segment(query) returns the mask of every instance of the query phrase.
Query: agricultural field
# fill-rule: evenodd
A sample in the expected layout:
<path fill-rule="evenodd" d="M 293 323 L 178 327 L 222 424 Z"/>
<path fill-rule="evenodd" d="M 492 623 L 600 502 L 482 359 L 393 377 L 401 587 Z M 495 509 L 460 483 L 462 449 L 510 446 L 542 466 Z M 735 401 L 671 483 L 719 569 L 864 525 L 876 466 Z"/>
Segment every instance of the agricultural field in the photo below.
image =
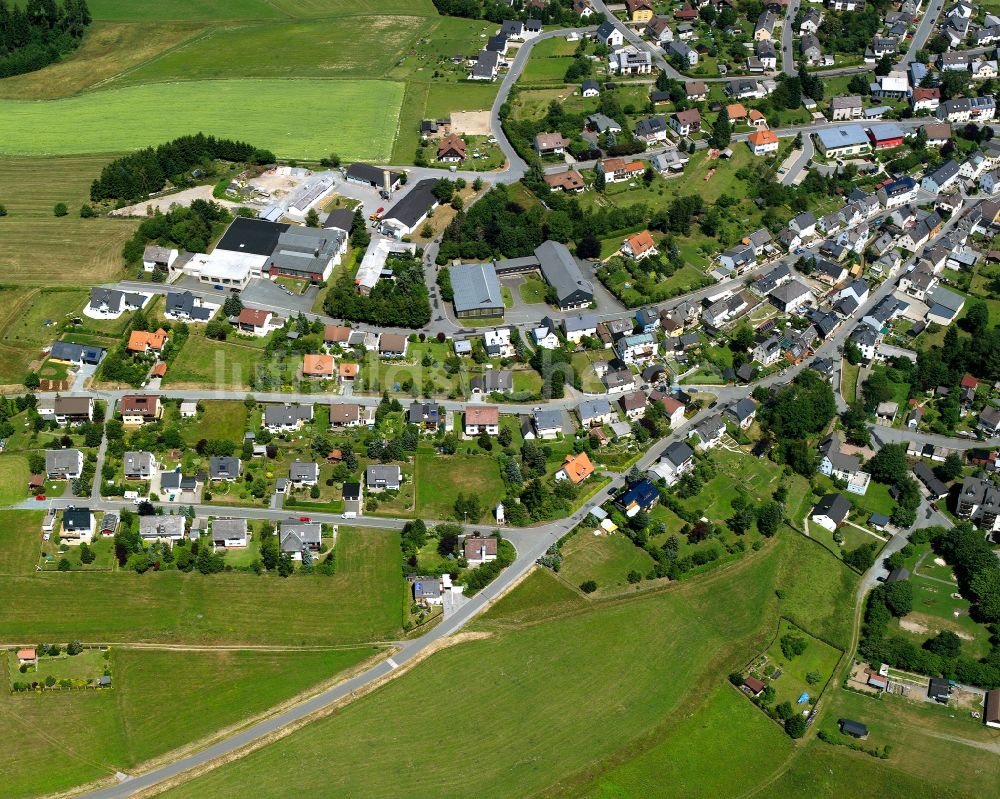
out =
<path fill-rule="evenodd" d="M 33 562 L 26 571 L 26 552 L 39 545 L 41 512 L 7 511 L 0 514 L 0 552 L 15 552 L 0 579 L 0 591 L 7 600 L 0 611 L 0 635 L 5 640 L 34 640 L 141 641 L 145 642 L 316 645 L 349 644 L 384 639 L 397 633 L 401 624 L 401 598 L 403 590 L 398 533 L 341 527 L 337 545 L 337 573 L 331 577 L 307 576 L 283 579 L 236 572 L 211 575 L 175 572 L 137 574 L 126 571 L 108 572 L 35 573 Z"/>
<path fill-rule="evenodd" d="M 782 546 L 776 546 L 702 579 L 627 600 L 588 603 L 589 611 L 563 614 L 560 619 L 498 629 L 495 616 L 491 636 L 452 645 L 374 693 L 303 730 L 164 794 L 172 799 L 205 795 L 236 796 L 252 785 L 255 794 L 263 798 L 286 793 L 288 771 L 296 772 L 299 791 L 332 791 L 376 797 L 396 796 L 431 783 L 447 794 L 499 797 L 532 795 L 558 783 L 561 792 L 571 792 L 570 780 L 585 769 L 603 770 L 608 759 L 655 736 L 666 719 L 682 716 L 690 699 L 715 690 L 725 678 L 726 666 L 763 644 L 776 622 L 773 584 Z M 445 739 L 468 740 L 473 736 L 489 756 L 474 770 L 455 770 L 453 752 L 439 743 Z M 477 712 L 470 713 L 466 694 L 453 689 L 482 674 L 483 663 L 489 663 L 497 688 L 477 698 Z M 337 771 L 298 768 L 333 750 L 343 753 Z M 407 740 L 405 769 L 400 769 L 398 740 Z M 532 584 L 533 594 L 548 601 L 553 592 Z M 521 601 L 510 602 L 514 614 L 526 613 Z M 567 601 L 556 595 L 557 606 L 567 608 Z M 633 633 L 622 637 L 623 624 Z M 436 713 L 423 712 L 432 703 Z"/>
<path fill-rule="evenodd" d="M 130 769 L 147 760 L 247 720 L 376 654 L 374 647 L 294 651 L 158 651 L 112 647 L 111 666 L 114 686 L 111 690 L 37 694 L 13 694 L 0 690 L 0 718 L 11 734 L 0 758 L 0 767 L 4 774 L 4 796 L 13 799 L 60 791 L 91 780 L 109 777 L 118 769 Z M 1 657 L 5 671 L 11 669 L 9 654 Z M 84 662 L 87 652 L 66 661 Z"/>
<path fill-rule="evenodd" d="M 220 21 L 251 19 L 273 19 L 307 17 L 330 17 L 372 14 L 378 12 L 389 15 L 403 13 L 433 15 L 435 10 L 429 0 L 326 0 L 273 0 L 205 0 L 167 0 L 154 4 L 142 4 L 138 6 L 129 0 L 94 0 L 90 4 L 92 15 L 96 20 L 134 20 L 139 21 L 193 19 Z"/>
<path fill-rule="evenodd" d="M 0 100 L 0 148 L 7 155 L 51 155 L 124 151 L 152 145 L 195 131 L 249 141 L 285 157 L 318 158 L 333 150 L 346 159 L 388 159 L 394 137 L 404 88 L 401 83 L 371 80 L 297 80 L 293 83 L 277 80 L 234 79 L 145 85 L 113 89 L 45 102 Z M 246 115 L 247 107 L 267 109 L 266 113 Z M 310 108 L 309 125 L 300 119 L 303 108 Z M 114 125 L 114 136 L 109 135 L 111 119 Z M 187 109 L 182 115 L 175 112 L 179 107 Z"/>
<path fill-rule="evenodd" d="M 0 218 L 0 270 L 4 284 L 53 285 L 74 285 L 98 283 L 118 277 L 121 271 L 120 248 L 135 229 L 135 223 L 129 220 L 81 219 L 76 216 L 77 208 L 88 199 L 90 184 L 110 158 L 106 155 L 62 158 L 0 158 L 0 202 L 7 208 L 8 216 Z M 57 218 L 52 213 L 56 202 L 65 202 L 71 211 L 69 216 Z"/>

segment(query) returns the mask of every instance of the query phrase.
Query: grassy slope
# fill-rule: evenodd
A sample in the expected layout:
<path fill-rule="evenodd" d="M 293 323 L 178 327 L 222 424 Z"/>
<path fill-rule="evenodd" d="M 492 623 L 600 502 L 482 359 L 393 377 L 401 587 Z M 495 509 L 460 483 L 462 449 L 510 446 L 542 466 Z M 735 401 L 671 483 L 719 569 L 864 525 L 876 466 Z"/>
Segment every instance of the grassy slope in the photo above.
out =
<path fill-rule="evenodd" d="M 777 548 L 702 580 L 681 584 L 668 591 L 622 602 L 594 603 L 592 611 L 497 633 L 491 638 L 457 645 L 436 655 L 412 672 L 332 717 L 174 791 L 169 796 L 238 796 L 251 786 L 259 797 L 284 795 L 288 785 L 280 773 L 296 772 L 303 793 L 322 791 L 370 797 L 400 796 L 429 783 L 445 794 L 495 797 L 528 795 L 609 756 L 658 727 L 687 697 L 700 695 L 707 684 L 717 684 L 727 666 L 759 648 L 774 623 L 773 583 Z M 454 749 L 441 741 L 472 741 L 492 756 L 480 760 L 476 769 L 454 769 Z M 343 753 L 341 768 L 313 773 L 296 767 L 331 751 Z M 487 663 L 491 690 L 477 692 L 474 709 L 461 686 L 480 683 Z M 570 603 L 556 589 L 540 588 L 536 579 L 531 588 L 562 607 Z"/>
<path fill-rule="evenodd" d="M 374 652 L 370 647 L 343 650 L 298 652 L 185 652 L 117 650 L 112 654 L 113 691 L 14 696 L 0 689 L 0 724 L 13 733 L 0 753 L 0 770 L 4 775 L 2 796 L 11 799 L 62 790 L 83 782 L 111 775 L 117 769 L 131 768 L 145 760 L 184 745 L 263 711 L 354 665 Z"/>
<path fill-rule="evenodd" d="M 0 607 L 0 640 L 63 640 L 72 637 L 88 641 L 145 641 L 179 643 L 340 644 L 384 639 L 396 633 L 400 624 L 400 559 L 397 533 L 343 528 L 338 544 L 338 573 L 331 578 L 301 577 L 284 579 L 236 573 L 207 576 L 174 572 L 139 575 L 127 573 L 36 573 L 22 568 L 27 559 L 17 555 L 0 579 L 0 594 L 6 598 Z M 40 512 L 0 512 L 0 551 L 25 552 L 39 535 Z M 22 567 L 19 574 L 10 574 L 17 565 Z"/>
<path fill-rule="evenodd" d="M 5 454 L 0 456 L 0 505 L 9 505 L 21 501 L 26 495 L 26 488 L 30 474 L 26 458 L 19 455 Z"/>
<path fill-rule="evenodd" d="M 44 69 L 0 80 L 0 97 L 10 99 L 39 100 L 66 96 L 99 84 L 174 47 L 203 30 L 202 24 L 190 22 L 148 23 L 113 22 L 98 22 L 91 27 L 79 49 L 70 56 Z"/>

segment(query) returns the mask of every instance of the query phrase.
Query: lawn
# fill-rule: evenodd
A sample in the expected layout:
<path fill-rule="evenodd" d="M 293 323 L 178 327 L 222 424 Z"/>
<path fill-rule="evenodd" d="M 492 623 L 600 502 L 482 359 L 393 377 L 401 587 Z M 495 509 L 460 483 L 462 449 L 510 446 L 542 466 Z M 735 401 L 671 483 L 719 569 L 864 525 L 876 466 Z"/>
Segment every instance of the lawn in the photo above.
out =
<path fill-rule="evenodd" d="M 7 506 L 21 501 L 27 494 L 27 487 L 30 476 L 27 459 L 19 455 L 11 454 L 1 454 L 0 459 L 0 506 Z"/>
<path fill-rule="evenodd" d="M 281 0 L 270 2 L 266 0 L 167 0 L 153 4 L 137 4 L 129 0 L 92 0 L 90 6 L 93 17 L 99 20 L 173 20 L 196 19 L 215 21 L 321 16 L 330 17 L 378 12 L 388 15 L 404 13 L 431 15 L 435 12 L 430 0 Z"/>
<path fill-rule="evenodd" d="M 776 694 L 775 703 L 789 702 L 796 710 L 805 710 L 809 705 L 796 702 L 802 693 L 808 694 L 814 701 L 825 688 L 841 656 L 840 651 L 812 636 L 786 619 L 781 619 L 775 639 L 761 659 L 755 661 L 751 671 L 774 688 Z M 781 648 L 781 639 L 787 636 L 807 641 L 803 654 L 787 658 Z M 810 685 L 806 676 L 812 673 L 817 674 L 821 677 L 816 684 Z M 773 674 L 781 674 L 776 680 Z"/>
<path fill-rule="evenodd" d="M 586 529 L 579 532 L 563 545 L 561 552 L 564 558 L 559 575 L 575 587 L 587 580 L 594 580 L 602 594 L 621 592 L 629 587 L 627 576 L 633 569 L 645 577 L 654 563 L 653 558 L 644 550 L 634 545 L 631 540 L 621 534 L 595 536 L 591 530 Z"/>
<path fill-rule="evenodd" d="M 239 795 L 250 788 L 260 799 L 287 794 L 287 774 L 295 773 L 299 792 L 396 798 L 429 783 L 446 795 L 505 797 L 534 795 L 559 782 L 560 793 L 574 792 L 567 780 L 631 748 L 656 742 L 665 720 L 683 716 L 692 700 L 718 688 L 729 662 L 763 643 L 766 629 L 775 623 L 772 585 L 778 547 L 699 580 L 682 583 L 666 591 L 610 603 L 592 603 L 593 610 L 495 632 L 491 637 L 457 644 L 439 652 L 411 672 L 310 727 L 164 794 L 173 798 L 213 795 Z M 454 749 L 441 741 L 471 741 L 492 754 L 472 770 L 454 769 Z M 466 693 L 453 688 L 480 678 L 487 663 L 495 689 L 478 694 L 475 713 L 470 713 Z M 305 768 L 333 751 L 342 753 L 337 770 Z M 515 612 L 524 613 L 523 603 L 514 600 Z M 548 602 L 551 592 L 542 589 L 541 598 Z M 537 581 L 531 587 L 532 595 L 539 595 Z M 405 750 L 393 743 L 406 740 Z"/>
<path fill-rule="evenodd" d="M 116 769 L 131 769 L 153 757 L 201 739 L 231 725 L 240 724 L 373 655 L 371 646 L 336 650 L 263 652 L 257 651 L 161 651 L 115 648 L 112 653 L 113 691 L 13 695 L 0 691 L 0 717 L 11 734 L 0 758 L 5 798 L 26 797 L 64 790 L 90 780 L 111 776 Z M 75 663 L 89 656 L 86 652 L 68 660 Z"/>
<path fill-rule="evenodd" d="M 587 606 L 587 600 L 548 570 L 540 567 L 535 569 L 517 586 L 517 590 L 509 592 L 495 603 L 473 623 L 474 628 L 491 629 L 514 626 L 543 618 L 552 618 L 558 614 L 580 611 Z"/>
<path fill-rule="evenodd" d="M 36 671 L 28 672 L 25 676 L 32 680 L 45 681 L 47 676 L 51 676 L 57 681 L 62 679 L 87 681 L 96 679 L 103 675 L 107 664 L 105 656 L 105 650 L 97 649 L 86 649 L 73 657 L 64 652 L 56 657 L 40 657 Z M 14 679 L 18 679 L 15 672 Z"/>
<path fill-rule="evenodd" d="M 750 785 L 766 780 L 793 751 L 793 745 L 783 731 L 754 708 L 735 690 L 721 684 L 693 714 L 675 717 L 669 720 L 670 729 L 666 736 L 654 746 L 604 774 L 581 795 L 596 799 L 624 799 L 628 797 L 669 797 L 673 799 L 732 796 L 740 796 Z"/>
<path fill-rule="evenodd" d="M 263 351 L 249 342 L 236 341 L 226 342 L 211 340 L 199 335 L 190 335 L 168 369 L 167 375 L 163 380 L 163 385 L 175 388 L 197 387 L 234 388 L 247 388 L 255 366 L 263 361 Z"/>
<path fill-rule="evenodd" d="M 974 744 L 1000 741 L 1000 731 L 988 729 L 980 722 L 931 703 L 915 701 L 892 695 L 882 695 L 878 698 L 837 688 L 829 693 L 830 704 L 824 715 L 820 729 L 839 742 L 854 742 L 840 734 L 836 720 L 844 717 L 864 723 L 869 728 L 869 736 L 861 744 L 867 748 L 891 746 L 891 754 L 888 762 L 893 768 L 932 783 L 945 784 L 970 796 L 981 793 L 985 786 L 994 786 L 1000 782 L 1000 765 L 996 758 L 987 757 Z"/>
<path fill-rule="evenodd" d="M 546 303 L 547 285 L 540 278 L 528 276 L 519 285 L 519 294 L 522 302 L 529 304 L 542 304 Z"/>
<path fill-rule="evenodd" d="M 416 455 L 416 485 L 417 515 L 426 519 L 444 520 L 453 518 L 455 502 L 459 493 L 477 495 L 484 512 L 484 518 L 492 515 L 493 509 L 505 492 L 496 459 L 482 455 L 462 455 L 444 456 L 421 452 Z"/>
<path fill-rule="evenodd" d="M 337 574 L 331 577 L 296 576 L 290 580 L 235 572 L 208 576 L 197 573 L 163 572 L 140 575 L 125 571 L 107 572 L 35 573 L 33 563 L 27 563 L 28 547 L 38 547 L 40 512 L 13 512 L 5 514 L 0 529 L 0 552 L 13 552 L 0 577 L 0 593 L 6 598 L 0 611 L 0 635 L 5 640 L 29 640 L 142 641 L 146 642 L 319 645 L 346 644 L 378 640 L 397 634 L 401 623 L 400 598 L 402 587 L 398 533 L 341 527 L 337 550 Z"/>
<path fill-rule="evenodd" d="M 234 79 L 145 85 L 100 91 L 58 100 L 42 102 L 0 100 L 0 151 L 10 155 L 29 155 L 113 152 L 153 145 L 195 131 L 250 141 L 285 157 L 319 157 L 336 150 L 344 159 L 387 159 L 392 149 L 404 87 L 402 83 L 374 80 L 268 80 Z M 309 125 L 300 124 L 301 110 L 311 108 Z M 245 114 L 247 107 L 257 108 L 261 113 Z M 184 114 L 176 114 L 178 106 L 187 109 Z"/>
<path fill-rule="evenodd" d="M 76 315 L 86 301 L 87 291 L 82 289 L 47 289 L 8 286 L 0 288 L 0 356 L 0 383 L 20 383 L 31 367 L 37 366 L 43 348 L 51 345 L 58 336 L 56 325 L 70 315 Z M 55 379 L 65 378 L 66 366 L 52 363 L 39 376 Z"/>
<path fill-rule="evenodd" d="M 952 631 L 962 639 L 963 654 L 976 658 L 985 657 L 990 650 L 988 629 L 975 621 L 969 616 L 970 604 L 965 598 L 951 596 L 957 593 L 957 585 L 944 583 L 918 574 L 910 577 L 913 590 L 913 610 L 906 616 L 893 622 L 893 632 L 897 633 L 919 645 L 939 632 L 946 630 Z M 928 558 L 934 557 L 932 552 Z"/>
<path fill-rule="evenodd" d="M 204 408 L 204 412 L 199 413 L 196 417 L 188 419 L 179 419 L 182 435 L 188 444 L 193 445 L 203 438 L 215 438 L 241 442 L 248 427 L 248 411 L 243 401 L 231 400 L 219 400 L 217 401 L 204 401 L 200 403 Z M 176 418 L 180 411 L 172 409 L 169 413 L 171 418 Z"/>
<path fill-rule="evenodd" d="M 846 402 L 853 403 L 857 397 L 857 388 L 860 366 L 851 364 L 846 359 L 842 359 L 841 386 L 841 393 Z"/>

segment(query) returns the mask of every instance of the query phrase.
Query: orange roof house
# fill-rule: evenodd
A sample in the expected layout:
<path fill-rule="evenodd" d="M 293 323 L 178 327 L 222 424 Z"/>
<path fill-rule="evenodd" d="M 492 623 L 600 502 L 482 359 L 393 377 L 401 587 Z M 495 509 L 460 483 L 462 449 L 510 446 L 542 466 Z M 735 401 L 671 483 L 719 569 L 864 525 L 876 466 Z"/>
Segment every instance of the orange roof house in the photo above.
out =
<path fill-rule="evenodd" d="M 35 648 L 25 648 L 17 650 L 16 655 L 20 666 L 26 663 L 33 663 L 37 660 Z"/>
<path fill-rule="evenodd" d="M 167 339 L 167 334 L 164 329 L 160 328 L 154 332 L 140 331 L 131 331 L 127 349 L 131 352 L 144 353 L 151 351 L 160 351 L 164 345 Z"/>
<path fill-rule="evenodd" d="M 321 354 L 305 354 L 303 362 L 303 375 L 309 377 L 328 377 L 333 376 L 335 367 L 335 361 L 333 356 Z"/>
<path fill-rule="evenodd" d="M 757 109 L 751 109 L 749 112 L 748 117 L 750 124 L 756 127 L 767 127 L 767 121 L 765 115 Z"/>
<path fill-rule="evenodd" d="M 655 243 L 649 231 L 645 230 L 627 238 L 624 243 L 623 250 L 626 254 L 634 258 L 641 258 L 655 250 Z"/>
<path fill-rule="evenodd" d="M 167 370 L 167 366 L 166 362 L 160 362 L 156 363 L 150 373 L 152 378 L 161 378 L 165 376 Z"/>
<path fill-rule="evenodd" d="M 748 145 L 756 156 L 767 152 L 775 152 L 778 148 L 778 137 L 773 131 L 766 129 L 756 131 L 748 136 Z"/>
<path fill-rule="evenodd" d="M 744 105 L 740 103 L 728 104 L 726 108 L 728 119 L 731 121 L 739 121 L 744 120 L 747 116 L 747 111 Z"/>
<path fill-rule="evenodd" d="M 341 362 L 339 366 L 339 378 L 343 381 L 353 381 L 358 375 L 360 367 L 358 363 L 345 362 Z"/>
<path fill-rule="evenodd" d="M 593 473 L 594 469 L 593 465 L 586 452 L 581 452 L 576 455 L 566 455 L 563 468 L 556 475 L 556 479 L 568 479 L 575 484 L 579 484 Z"/>

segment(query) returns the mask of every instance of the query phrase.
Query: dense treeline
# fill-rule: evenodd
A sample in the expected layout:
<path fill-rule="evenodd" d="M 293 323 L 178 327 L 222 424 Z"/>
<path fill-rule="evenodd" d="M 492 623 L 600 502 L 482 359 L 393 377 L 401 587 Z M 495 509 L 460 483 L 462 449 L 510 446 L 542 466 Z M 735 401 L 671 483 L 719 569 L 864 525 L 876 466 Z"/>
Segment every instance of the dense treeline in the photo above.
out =
<path fill-rule="evenodd" d="M 506 19 L 516 19 L 525 20 L 531 18 L 538 19 L 544 24 L 568 26 L 580 24 L 580 17 L 572 10 L 573 0 L 551 0 L 541 9 L 517 1 L 513 5 L 492 0 L 432 0 L 438 12 L 443 15 L 475 19 L 484 19 L 499 23 Z M 585 24 L 598 24 L 604 20 L 604 14 L 588 17 Z"/>
<path fill-rule="evenodd" d="M 959 322 L 971 335 L 961 336 L 955 324 L 948 327 L 942 347 L 928 349 L 917 354 L 916 383 L 923 391 L 940 385 L 956 385 L 963 375 L 967 372 L 985 380 L 993 381 L 1000 380 L 1000 327 L 988 328 L 989 312 L 983 300 L 969 300 L 965 317 Z"/>
<path fill-rule="evenodd" d="M 154 148 L 150 147 L 122 157 L 106 165 L 91 187 L 91 199 L 95 201 L 138 201 L 164 188 L 168 180 L 182 175 L 200 164 L 218 159 L 231 162 L 269 163 L 275 160 L 273 153 L 259 149 L 245 142 L 217 138 L 200 133 L 193 135 L 183 136 Z"/>
<path fill-rule="evenodd" d="M 214 201 L 195 199 L 189 207 L 175 206 L 166 213 L 158 212 L 143 220 L 134 234 L 123 247 L 123 258 L 127 264 L 133 265 L 138 263 L 147 244 L 153 242 L 165 246 L 174 246 L 190 252 L 206 252 L 211 241 L 232 218 L 229 211 Z"/>
<path fill-rule="evenodd" d="M 62 5 L 55 0 L 27 0 L 22 9 L 17 3 L 8 6 L 7 0 L 0 0 L 0 78 L 35 71 L 55 62 L 78 46 L 91 20 L 91 16 L 86 0 L 64 0 Z"/>
<path fill-rule="evenodd" d="M 818 459 L 815 449 L 808 439 L 824 430 L 836 413 L 836 401 L 830 384 L 814 370 L 805 369 L 792 382 L 782 388 L 769 400 L 767 389 L 755 388 L 754 397 L 765 404 L 759 416 L 763 428 L 776 442 L 775 453 L 778 460 L 789 465 L 798 473 L 809 476 L 816 471 Z"/>
<path fill-rule="evenodd" d="M 380 280 L 368 296 L 360 295 L 350 274 L 344 270 L 331 287 L 324 301 L 324 307 L 327 313 L 336 318 L 385 326 L 417 328 L 427 325 L 431 317 L 429 295 L 424 279 L 423 266 L 420 257 L 406 256 L 391 256 L 387 262 L 387 267 L 393 270 L 393 280 Z"/>

